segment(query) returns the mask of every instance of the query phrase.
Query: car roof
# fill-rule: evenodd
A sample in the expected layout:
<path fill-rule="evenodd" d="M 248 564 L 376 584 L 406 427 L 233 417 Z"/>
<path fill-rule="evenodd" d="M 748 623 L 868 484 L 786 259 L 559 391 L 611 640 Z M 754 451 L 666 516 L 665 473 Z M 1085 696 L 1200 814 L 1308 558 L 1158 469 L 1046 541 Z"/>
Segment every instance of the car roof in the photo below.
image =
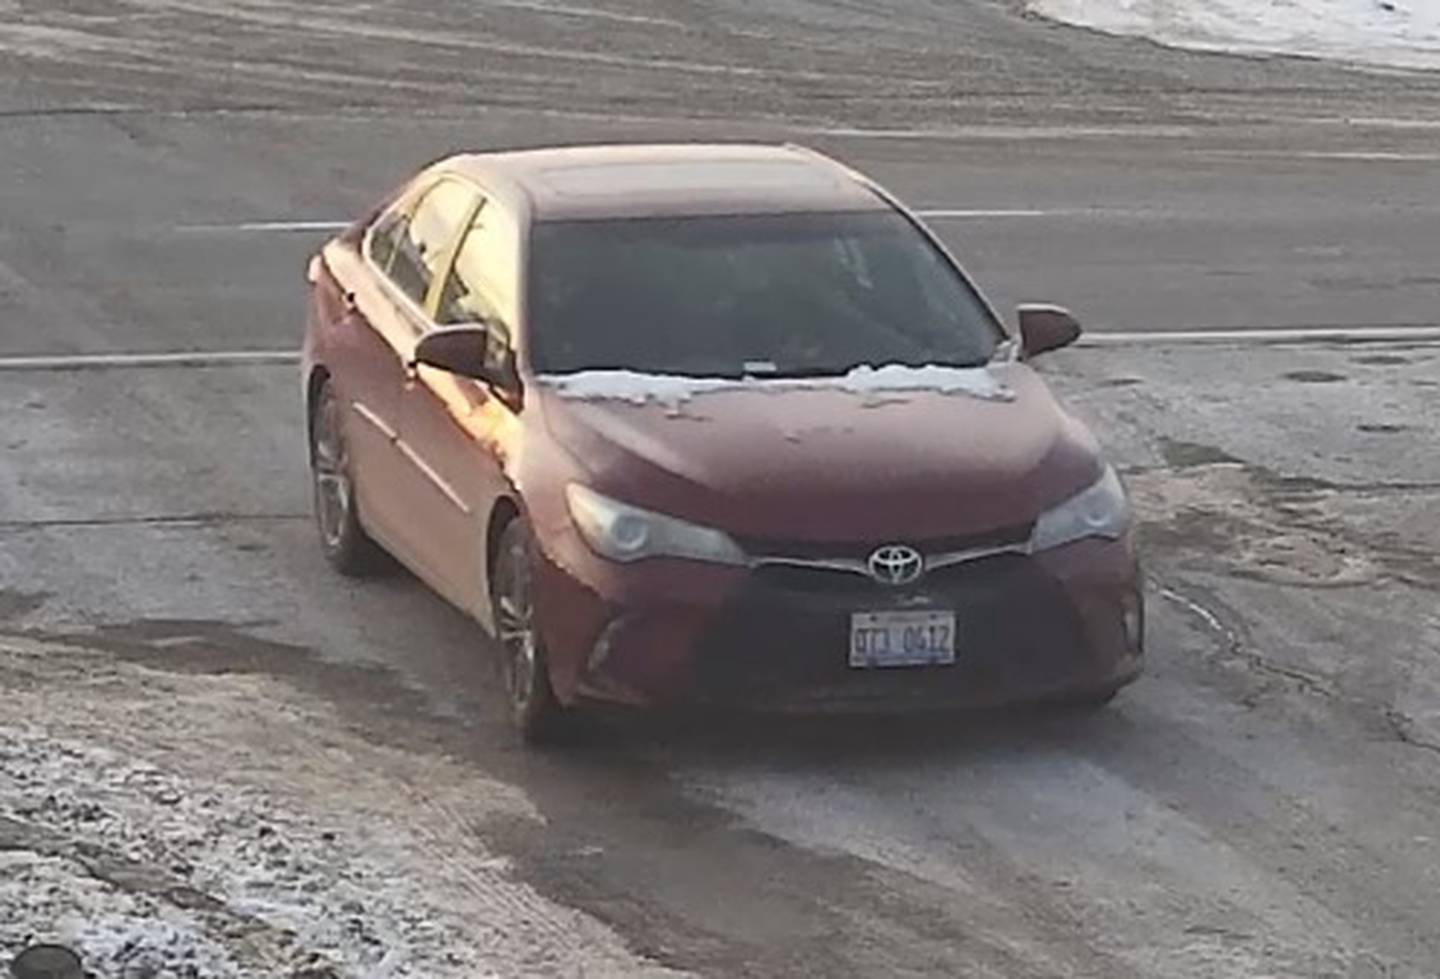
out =
<path fill-rule="evenodd" d="M 532 221 L 678 216 L 886 210 L 890 206 L 869 181 L 828 157 L 802 147 L 743 144 L 655 144 L 647 145 L 599 145 L 461 155 L 443 162 L 439 168 L 470 177 L 493 191 L 524 197 Z"/>

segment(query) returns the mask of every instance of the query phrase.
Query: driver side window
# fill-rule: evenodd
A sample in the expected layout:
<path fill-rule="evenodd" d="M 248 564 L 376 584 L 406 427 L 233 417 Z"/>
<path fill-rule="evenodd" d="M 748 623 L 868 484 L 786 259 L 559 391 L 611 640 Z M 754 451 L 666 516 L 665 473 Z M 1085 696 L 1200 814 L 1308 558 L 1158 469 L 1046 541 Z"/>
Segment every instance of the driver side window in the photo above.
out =
<path fill-rule="evenodd" d="M 478 205 L 478 193 L 455 179 L 441 179 L 410 205 L 383 216 L 371 235 L 370 258 L 402 292 L 423 309 L 431 287 L 440 272 L 461 229 L 467 224 Z"/>
<path fill-rule="evenodd" d="M 503 209 L 492 201 L 487 201 L 475 216 L 457 252 L 452 270 L 441 291 L 436 317 L 439 324 L 483 323 L 489 325 L 506 325 L 514 321 L 519 274 L 518 249 L 518 226 Z"/>

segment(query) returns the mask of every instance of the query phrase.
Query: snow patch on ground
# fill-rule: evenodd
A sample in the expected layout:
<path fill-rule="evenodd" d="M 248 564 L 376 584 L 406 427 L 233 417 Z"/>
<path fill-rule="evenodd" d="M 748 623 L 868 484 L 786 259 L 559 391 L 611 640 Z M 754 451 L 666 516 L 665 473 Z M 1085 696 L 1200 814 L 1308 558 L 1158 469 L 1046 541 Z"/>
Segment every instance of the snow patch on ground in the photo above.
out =
<path fill-rule="evenodd" d="M 795 391 L 837 391 L 868 396 L 877 394 L 933 392 L 948 395 L 962 394 L 987 400 L 1013 400 L 1014 394 L 986 368 L 959 368 L 934 365 L 919 367 L 891 364 L 880 367 L 860 366 L 841 376 L 809 378 L 747 378 L 741 379 L 651 374 L 620 370 L 600 370 L 544 376 L 540 380 L 562 397 L 577 400 L 619 400 L 642 406 L 652 402 L 675 408 L 697 396 L 719 392 L 752 391 L 771 394 Z"/>
<path fill-rule="evenodd" d="M 486 846 L 484 820 L 539 819 L 519 793 L 450 758 L 369 743 L 349 730 L 328 707 L 266 676 L 194 676 L 153 670 L 69 645 L 0 638 L 0 689 L 6 690 L 6 712 L 0 720 L 0 971 L 28 944 L 57 942 L 77 949 L 95 979 L 484 979 L 491 976 L 658 976 L 675 974 L 634 955 L 601 923 L 547 900 L 513 875 L 508 861 Z"/>
<path fill-rule="evenodd" d="M 25 945 L 63 935 L 72 947 L 82 950 L 82 959 L 97 976 L 197 976 L 221 978 L 244 975 L 244 966 L 233 958 L 221 943 L 210 938 L 198 918 L 147 896 L 128 893 L 86 875 L 70 860 L 26 852 L 0 853 L 0 908 L 5 909 L 5 919 L 0 921 L 0 964 Z"/>
<path fill-rule="evenodd" d="M 1299 55 L 1327 58 L 1381 66 L 1440 69 L 1440 0 L 1030 0 L 1030 9 L 1046 17 L 1117 34 L 1147 37 L 1167 45 L 1204 50 Z"/>

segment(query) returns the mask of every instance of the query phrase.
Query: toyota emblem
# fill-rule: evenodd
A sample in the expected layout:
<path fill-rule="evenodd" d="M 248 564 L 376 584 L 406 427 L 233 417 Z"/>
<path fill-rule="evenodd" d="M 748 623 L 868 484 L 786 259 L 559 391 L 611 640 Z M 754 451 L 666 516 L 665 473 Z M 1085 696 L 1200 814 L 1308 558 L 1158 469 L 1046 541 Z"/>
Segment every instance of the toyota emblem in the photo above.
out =
<path fill-rule="evenodd" d="M 924 559 L 918 550 L 905 545 L 890 545 L 879 548 L 872 553 L 868 561 L 868 568 L 871 575 L 876 581 L 889 586 L 901 586 L 909 584 L 920 578 L 924 570 Z"/>

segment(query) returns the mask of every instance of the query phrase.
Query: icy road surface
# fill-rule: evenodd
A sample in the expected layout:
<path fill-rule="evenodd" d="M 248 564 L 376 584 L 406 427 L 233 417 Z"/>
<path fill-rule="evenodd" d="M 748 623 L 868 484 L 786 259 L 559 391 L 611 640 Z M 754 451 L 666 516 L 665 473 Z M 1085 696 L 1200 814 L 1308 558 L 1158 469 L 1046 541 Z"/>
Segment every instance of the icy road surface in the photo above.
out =
<path fill-rule="evenodd" d="M 1032 0 L 1029 7 L 1043 16 L 1112 33 L 1146 37 L 1168 45 L 1195 49 L 1246 53 L 1273 53 L 1337 59 L 1375 65 L 1431 69 L 1440 68 L 1440 0 L 1188 0 Z"/>

